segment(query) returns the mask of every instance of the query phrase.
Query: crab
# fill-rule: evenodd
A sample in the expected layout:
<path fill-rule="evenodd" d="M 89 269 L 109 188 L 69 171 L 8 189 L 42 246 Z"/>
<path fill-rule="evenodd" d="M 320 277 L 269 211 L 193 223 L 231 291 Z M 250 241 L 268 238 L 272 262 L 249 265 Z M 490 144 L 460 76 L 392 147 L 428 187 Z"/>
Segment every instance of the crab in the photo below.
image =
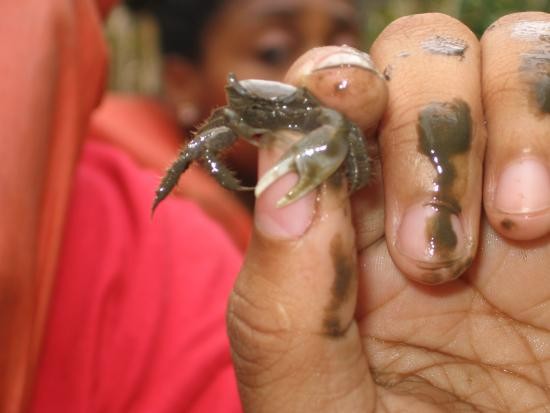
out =
<path fill-rule="evenodd" d="M 323 105 L 308 89 L 279 82 L 255 79 L 239 80 L 230 72 L 226 85 L 227 105 L 216 109 L 183 149 L 162 180 L 157 190 L 153 205 L 153 210 L 166 198 L 176 185 L 181 174 L 185 172 L 192 162 L 199 163 L 224 187 L 230 190 L 251 190 L 255 188 L 243 187 L 235 174 L 220 161 L 221 153 L 241 137 L 259 147 L 269 136 L 284 139 L 282 131 L 293 131 L 301 133 L 303 137 L 291 145 L 274 166 L 264 174 L 255 187 L 256 197 L 279 178 L 289 172 L 297 172 L 298 182 L 276 203 L 279 208 L 294 202 L 313 190 L 333 175 L 340 167 L 345 165 L 350 193 L 360 189 L 368 182 L 370 174 L 370 162 L 363 135 L 359 128 L 340 113 Z"/>

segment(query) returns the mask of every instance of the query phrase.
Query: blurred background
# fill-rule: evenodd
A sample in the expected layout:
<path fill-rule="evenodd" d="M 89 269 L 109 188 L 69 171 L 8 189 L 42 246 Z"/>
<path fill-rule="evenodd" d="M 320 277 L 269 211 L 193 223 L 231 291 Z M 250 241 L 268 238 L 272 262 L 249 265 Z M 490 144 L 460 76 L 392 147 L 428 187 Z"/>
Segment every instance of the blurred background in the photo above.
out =
<path fill-rule="evenodd" d="M 155 95 L 160 91 L 160 57 L 158 47 L 158 32 L 153 18 L 145 12 L 132 11 L 125 5 L 121 5 L 114 10 L 107 22 L 105 31 L 111 51 L 111 60 L 109 86 L 112 91 Z M 466 23 L 479 37 L 492 22 L 502 16 L 512 12 L 529 10 L 550 12 L 550 0 L 363 0 L 364 24 L 363 38 L 365 50 L 387 24 L 399 17 L 415 13 L 430 12 L 441 12 L 455 17 Z"/>

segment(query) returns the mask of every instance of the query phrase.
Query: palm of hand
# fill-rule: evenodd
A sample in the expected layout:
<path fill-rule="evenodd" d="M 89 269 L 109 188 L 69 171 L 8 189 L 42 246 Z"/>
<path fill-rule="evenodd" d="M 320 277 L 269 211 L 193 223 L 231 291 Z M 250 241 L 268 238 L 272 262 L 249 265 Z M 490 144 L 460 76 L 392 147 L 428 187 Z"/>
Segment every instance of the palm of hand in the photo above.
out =
<path fill-rule="evenodd" d="M 505 21 L 483 39 L 483 79 L 500 79 L 502 84 L 483 82 L 483 111 L 480 100 L 480 60 L 433 58 L 429 64 L 414 35 L 424 35 L 427 22 L 437 20 L 447 30 L 451 22 L 439 16 L 422 16 L 401 19 L 372 48 L 378 66 L 392 68 L 388 106 L 378 130 L 383 173 L 384 192 L 380 184 L 352 197 L 349 209 L 347 188 L 338 187 L 336 178 L 330 181 L 316 199 L 306 199 L 294 209 L 279 212 L 270 205 L 292 186 L 291 179 L 281 180 L 256 201 L 256 234 L 230 301 L 228 325 L 243 405 L 247 411 L 405 412 L 412 413 L 460 411 L 497 412 L 533 412 L 550 410 L 549 362 L 550 348 L 550 316 L 545 315 L 550 289 L 546 281 L 550 260 L 549 237 L 529 242 L 513 243 L 502 239 L 485 221 L 477 243 L 483 167 L 485 171 L 484 205 L 493 226 L 502 229 L 504 223 L 492 199 L 498 174 L 518 141 L 524 153 L 531 153 L 530 144 L 546 148 L 544 123 L 526 113 L 527 124 L 541 127 L 525 135 L 518 124 L 508 122 L 510 115 L 497 109 L 516 103 L 518 113 L 525 110 L 524 99 L 490 99 L 496 90 L 512 90 L 510 78 L 490 70 L 491 55 L 498 68 L 507 67 L 489 51 L 507 50 L 513 61 L 530 45 L 516 41 L 515 48 L 505 48 L 494 33 L 509 33 Z M 460 169 L 464 175 L 458 193 L 463 227 L 460 237 L 473 249 L 461 249 L 464 269 L 478 244 L 477 257 L 460 279 L 436 286 L 424 286 L 410 280 L 447 282 L 461 273 L 456 269 L 433 278 L 426 269 L 439 261 L 424 260 L 422 243 L 425 200 L 433 197 L 435 158 L 432 163 L 419 163 L 417 111 L 433 102 L 449 102 L 467 90 L 473 93 L 466 100 L 472 105 L 473 123 L 478 125 L 470 163 Z M 530 231 L 517 239 L 531 239 L 548 233 L 546 225 L 533 229 L 534 217 L 520 215 L 517 220 Z M 460 34 L 469 38 L 469 54 L 481 53 L 478 42 L 455 25 L 454 39 Z M 425 74 L 427 67 L 430 73 L 454 73 L 453 82 L 444 76 L 441 85 Z M 411 40 L 410 49 L 419 51 L 417 61 L 401 52 L 407 39 Z M 546 20 L 546 15 L 511 16 L 507 24 L 526 18 Z M 485 153 L 482 120 L 487 118 L 489 145 Z M 416 21 L 418 28 L 405 37 L 403 31 Z M 406 102 L 411 96 L 426 98 L 420 102 Z M 344 111 L 353 98 L 340 101 Z M 408 241 L 399 246 L 398 234 Z M 513 216 L 517 208 L 506 209 Z M 403 225 L 406 219 L 416 225 Z M 412 262 L 413 255 L 423 262 Z M 508 129 L 519 131 L 511 136 Z"/>
<path fill-rule="evenodd" d="M 425 287 L 406 280 L 394 267 L 383 240 L 362 251 L 360 255 L 360 287 L 357 320 L 365 354 L 377 391 L 376 406 L 382 411 L 545 411 L 550 405 L 549 368 L 550 346 L 550 316 L 548 310 L 550 291 L 547 275 L 550 264 L 549 245 L 544 239 L 528 246 L 510 243 L 496 235 L 488 225 L 484 225 L 480 251 L 471 269 L 457 281 L 438 287 Z"/>

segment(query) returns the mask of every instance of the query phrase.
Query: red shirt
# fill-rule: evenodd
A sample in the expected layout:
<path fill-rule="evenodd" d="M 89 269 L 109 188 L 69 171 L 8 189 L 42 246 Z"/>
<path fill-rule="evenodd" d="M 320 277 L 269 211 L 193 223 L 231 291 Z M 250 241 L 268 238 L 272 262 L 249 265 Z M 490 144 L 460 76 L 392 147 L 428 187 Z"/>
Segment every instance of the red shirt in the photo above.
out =
<path fill-rule="evenodd" d="M 171 197 L 161 204 L 151 219 L 150 208 L 159 177 L 140 169 L 120 151 L 105 143 L 88 141 L 77 169 L 52 303 L 37 379 L 32 412 L 93 412 L 134 413 L 189 412 L 236 412 L 241 410 L 231 363 L 225 324 L 226 302 L 242 258 L 224 232 L 208 218 L 192 203 Z"/>

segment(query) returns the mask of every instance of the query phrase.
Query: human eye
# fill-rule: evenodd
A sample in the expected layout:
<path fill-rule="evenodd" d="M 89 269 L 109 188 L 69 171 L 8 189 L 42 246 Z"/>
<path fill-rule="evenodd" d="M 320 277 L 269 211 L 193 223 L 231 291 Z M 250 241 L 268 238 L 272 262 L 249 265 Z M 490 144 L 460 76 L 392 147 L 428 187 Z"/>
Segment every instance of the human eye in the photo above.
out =
<path fill-rule="evenodd" d="M 261 63 L 267 66 L 276 67 L 281 67 L 290 64 L 292 58 L 293 46 L 292 48 L 293 41 L 291 36 L 283 30 L 270 30 L 258 37 L 255 49 L 255 58 Z"/>
<path fill-rule="evenodd" d="M 267 65 L 274 66 L 280 66 L 286 63 L 289 59 L 290 54 L 287 48 L 283 47 L 267 47 L 257 50 L 257 59 L 263 63 Z"/>

